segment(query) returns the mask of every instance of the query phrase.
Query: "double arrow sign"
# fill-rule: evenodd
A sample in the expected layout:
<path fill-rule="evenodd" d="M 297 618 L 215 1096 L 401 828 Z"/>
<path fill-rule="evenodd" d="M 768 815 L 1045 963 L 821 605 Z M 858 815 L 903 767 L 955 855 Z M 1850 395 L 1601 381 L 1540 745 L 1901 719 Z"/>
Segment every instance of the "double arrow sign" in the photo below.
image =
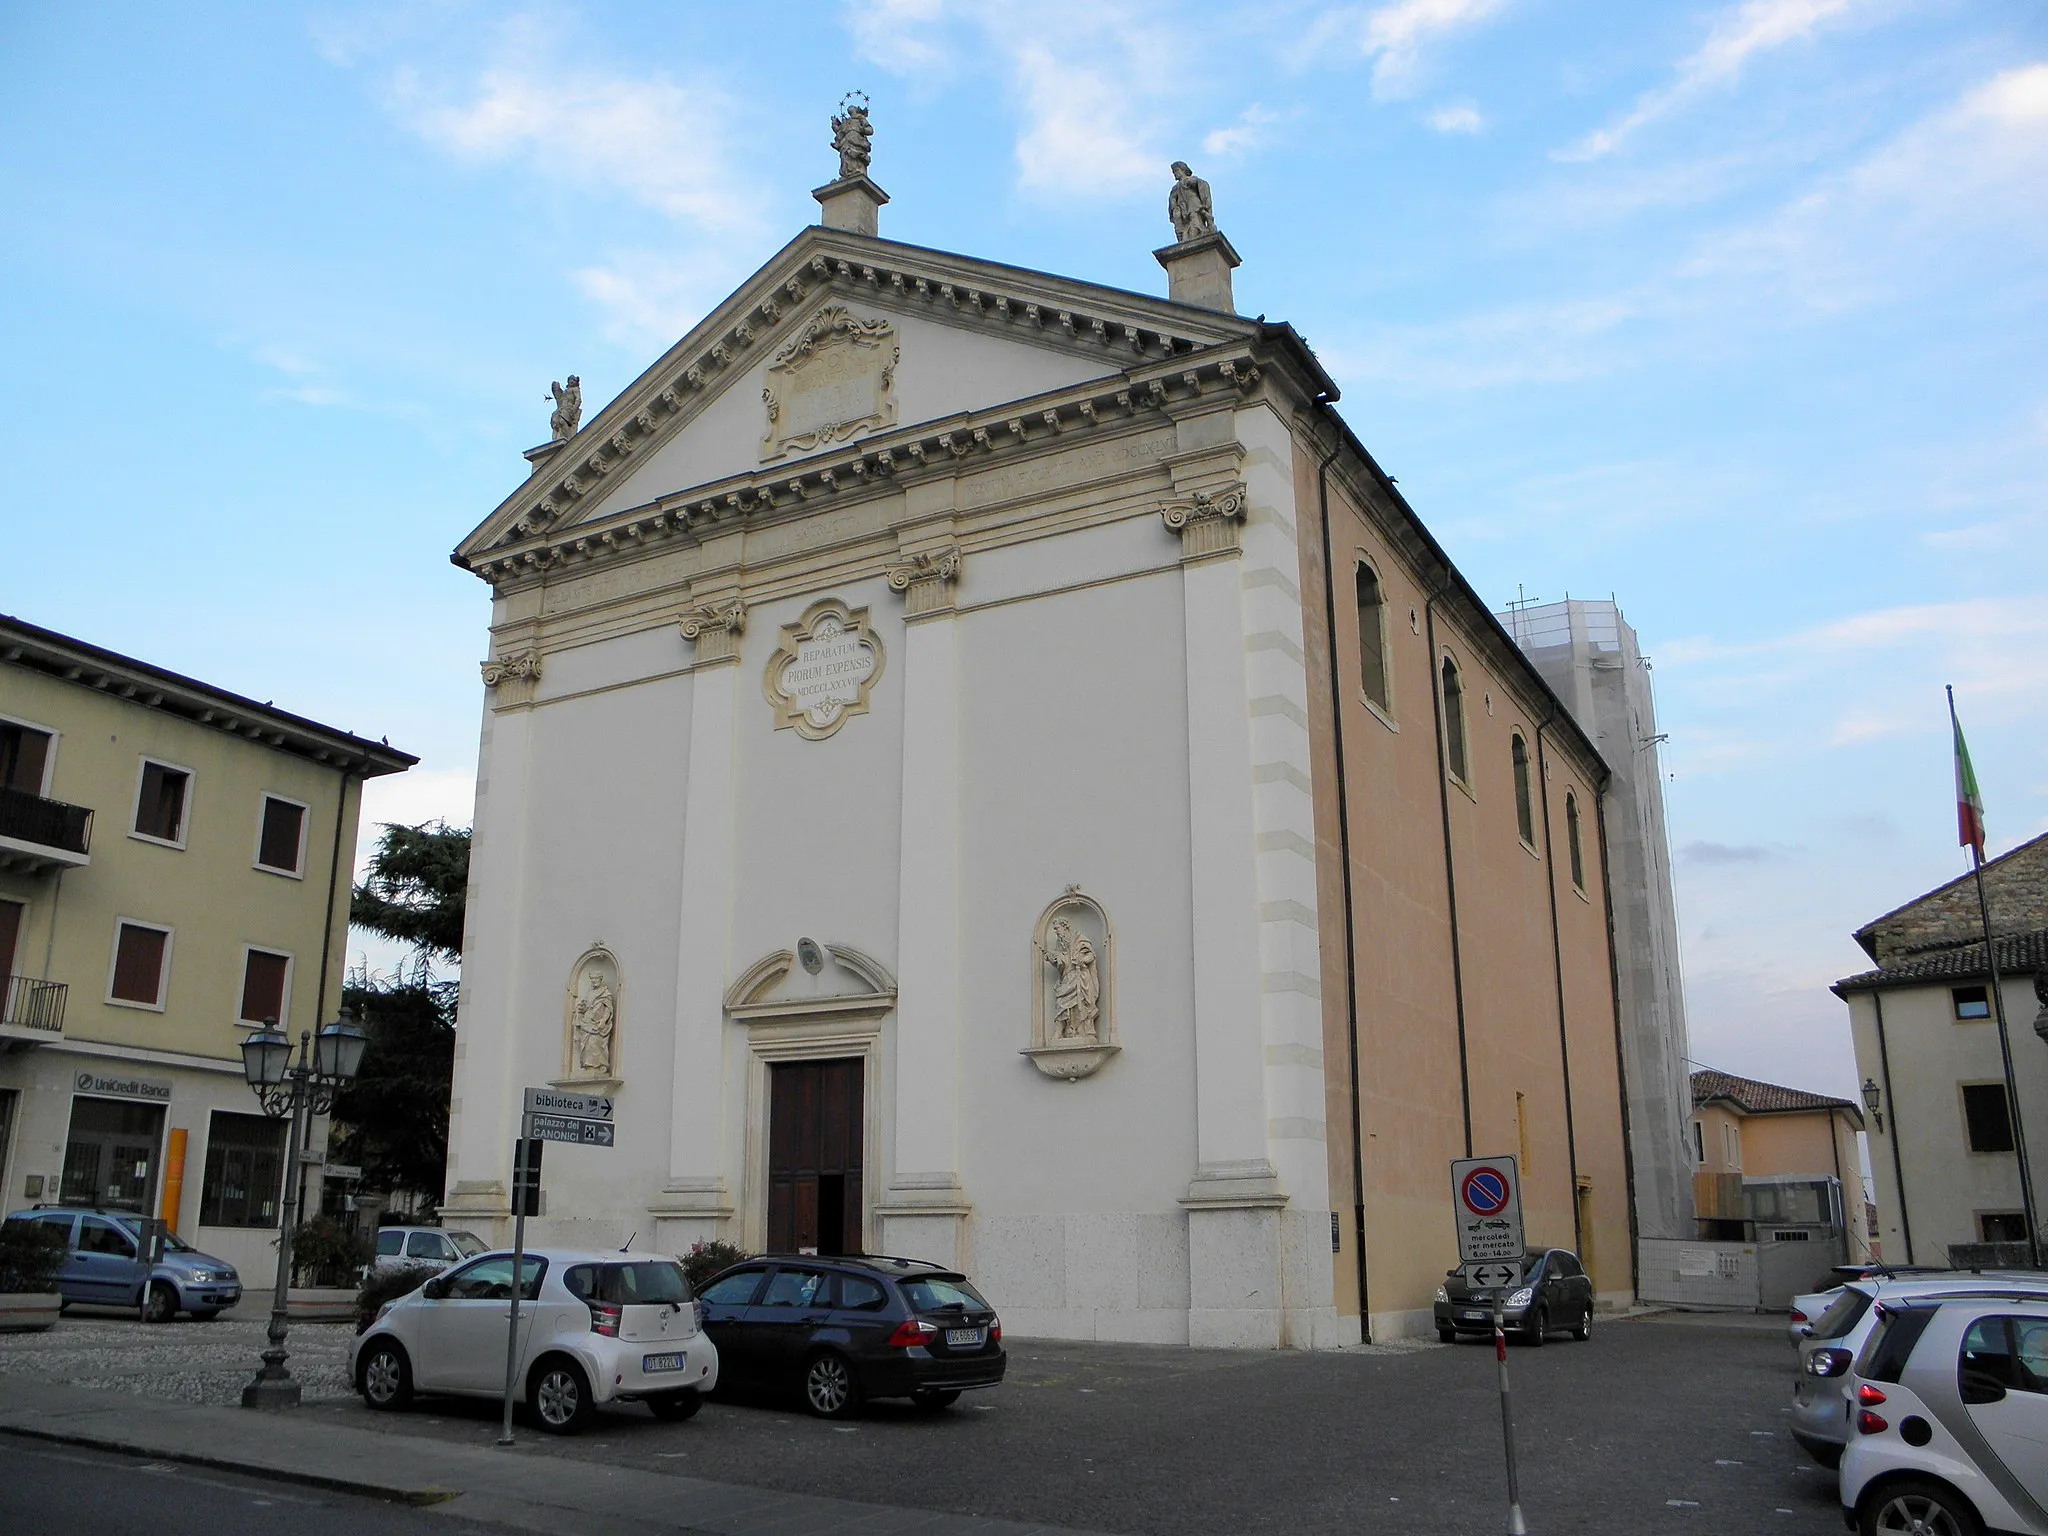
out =
<path fill-rule="evenodd" d="M 1474 1288 L 1505 1288 L 1515 1285 L 1522 1277 L 1521 1266 L 1509 1263 L 1473 1263 L 1465 1265 L 1463 1277 L 1467 1285 Z"/>

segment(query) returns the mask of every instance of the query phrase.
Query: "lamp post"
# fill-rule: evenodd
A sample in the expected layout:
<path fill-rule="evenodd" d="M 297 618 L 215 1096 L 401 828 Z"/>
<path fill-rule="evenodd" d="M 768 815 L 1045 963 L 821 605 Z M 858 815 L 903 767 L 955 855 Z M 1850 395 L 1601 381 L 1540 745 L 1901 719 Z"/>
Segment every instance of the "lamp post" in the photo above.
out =
<path fill-rule="evenodd" d="M 1861 1095 L 1864 1103 L 1873 1120 L 1875 1128 L 1879 1133 L 1883 1133 L 1884 1127 L 1882 1109 L 1882 1090 L 1875 1079 L 1867 1076 L 1861 1087 Z"/>
<path fill-rule="evenodd" d="M 336 1091 L 356 1077 L 368 1039 L 345 1008 L 338 1019 L 317 1032 L 301 1032 L 296 1066 L 292 1062 L 292 1042 L 272 1018 L 242 1042 L 245 1076 L 268 1116 L 289 1119 L 275 1291 L 262 1367 L 244 1389 L 241 1404 L 249 1409 L 298 1407 L 302 1389 L 286 1368 L 289 1291 L 297 1207 L 296 1169 L 310 1117 L 330 1111 Z"/>

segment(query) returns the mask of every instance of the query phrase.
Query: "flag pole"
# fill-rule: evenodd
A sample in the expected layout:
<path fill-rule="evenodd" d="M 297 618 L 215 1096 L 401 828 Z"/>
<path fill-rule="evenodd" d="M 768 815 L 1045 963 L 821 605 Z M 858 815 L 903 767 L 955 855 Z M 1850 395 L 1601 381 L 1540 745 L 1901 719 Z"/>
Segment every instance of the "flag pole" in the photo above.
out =
<path fill-rule="evenodd" d="M 2008 1023 L 2002 995 L 2002 980 L 1996 956 L 1983 871 L 1983 826 L 1980 806 L 1972 829 L 1966 820 L 1964 829 L 1970 849 L 1989 975 L 1989 991 L 1997 1029 L 2013 1132 L 2027 1237 L 2030 1267 L 2040 1268 L 2041 1254 L 2028 1156 L 2010 1042 Z M 1947 688 L 1949 710 L 1958 757 L 1959 807 L 1975 801 L 1975 784 L 1955 709 L 1952 686 Z M 1969 802 L 1961 798 L 1963 774 L 1968 774 Z"/>

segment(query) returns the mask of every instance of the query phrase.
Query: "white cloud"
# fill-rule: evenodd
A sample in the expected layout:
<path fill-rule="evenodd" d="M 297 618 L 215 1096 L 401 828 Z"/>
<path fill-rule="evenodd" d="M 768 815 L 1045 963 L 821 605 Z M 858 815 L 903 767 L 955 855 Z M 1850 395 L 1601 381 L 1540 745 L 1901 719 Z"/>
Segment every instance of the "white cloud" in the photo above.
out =
<path fill-rule="evenodd" d="M 590 69 L 539 72 L 503 63 L 485 68 L 468 87 L 450 92 L 431 85 L 417 67 L 398 70 L 390 85 L 391 102 L 401 118 L 428 143 L 459 159 L 478 164 L 516 163 L 552 182 L 584 192 L 608 190 L 713 233 L 752 229 L 761 220 L 758 194 L 748 190 L 729 165 L 723 125 L 731 121 L 735 105 L 709 82 L 693 82 L 687 90 L 661 74 L 636 75 Z"/>
<path fill-rule="evenodd" d="M 1424 120 L 1431 129 L 1444 133 L 1478 134 L 1485 128 L 1485 120 L 1480 112 L 1471 104 L 1458 104 L 1441 107 L 1427 114 Z"/>
<path fill-rule="evenodd" d="M 1596 130 L 1557 154 L 1557 159 L 1590 160 L 1609 154 L 1639 129 L 1705 91 L 1734 83 L 1750 59 L 1758 54 L 1809 38 L 1825 24 L 1845 16 L 1861 0 L 1748 0 L 1719 16 L 1701 47 L 1676 65 L 1671 82 L 1643 94 L 1629 112 L 1606 128 Z"/>
<path fill-rule="evenodd" d="M 472 825 L 476 800 L 474 771 L 467 769 L 436 769 L 417 767 L 405 773 L 372 778 L 364 783 L 355 860 L 355 878 L 360 882 L 385 824 L 413 826 L 438 819 L 456 827 Z"/>
<path fill-rule="evenodd" d="M 1280 114 L 1253 103 L 1242 112 L 1235 123 L 1212 130 L 1202 139 L 1202 147 L 1205 154 L 1221 158 L 1235 157 L 1265 142 L 1267 128 L 1281 120 Z"/>
<path fill-rule="evenodd" d="M 1394 0 L 1390 4 L 1341 6 L 1325 12 L 1309 31 L 1302 58 L 1308 58 L 1330 43 L 1345 42 L 1373 63 L 1372 86 L 1375 97 L 1396 99 L 1413 94 L 1426 76 L 1426 52 L 1449 37 L 1482 24 L 1506 8 L 1507 0 Z"/>
<path fill-rule="evenodd" d="M 1155 146 L 1155 123 L 1148 120 L 1143 93 L 1129 89 L 1125 69 L 1104 70 L 1076 64 L 1072 54 L 1036 40 L 1019 43 L 1010 61 L 1022 93 L 1027 122 L 1015 145 L 1020 184 L 1033 190 L 1108 192 L 1132 190 L 1163 181 L 1162 168 L 1169 158 Z"/>
<path fill-rule="evenodd" d="M 577 287 L 604 315 L 603 330 L 606 338 L 638 351 L 650 344 L 664 349 L 726 296 L 736 275 L 725 257 L 715 254 L 679 257 L 666 253 L 635 251 L 615 254 L 608 263 L 577 269 L 572 275 Z"/>

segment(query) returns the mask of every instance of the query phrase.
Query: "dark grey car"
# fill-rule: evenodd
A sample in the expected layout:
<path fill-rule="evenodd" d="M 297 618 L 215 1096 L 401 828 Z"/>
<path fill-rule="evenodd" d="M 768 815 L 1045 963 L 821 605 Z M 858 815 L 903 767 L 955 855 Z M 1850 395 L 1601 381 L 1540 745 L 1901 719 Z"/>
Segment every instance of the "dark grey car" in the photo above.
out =
<path fill-rule="evenodd" d="M 1504 1327 L 1531 1345 L 1541 1345 L 1549 1333 L 1565 1329 L 1582 1341 L 1590 1338 L 1594 1304 L 1593 1283 L 1574 1254 L 1566 1249 L 1529 1249 L 1524 1256 L 1522 1281 L 1501 1297 Z M 1460 1334 L 1492 1333 L 1495 1289 L 1466 1287 L 1461 1270 L 1451 1270 L 1435 1298 L 1434 1319 L 1440 1339 L 1451 1343 Z"/>

